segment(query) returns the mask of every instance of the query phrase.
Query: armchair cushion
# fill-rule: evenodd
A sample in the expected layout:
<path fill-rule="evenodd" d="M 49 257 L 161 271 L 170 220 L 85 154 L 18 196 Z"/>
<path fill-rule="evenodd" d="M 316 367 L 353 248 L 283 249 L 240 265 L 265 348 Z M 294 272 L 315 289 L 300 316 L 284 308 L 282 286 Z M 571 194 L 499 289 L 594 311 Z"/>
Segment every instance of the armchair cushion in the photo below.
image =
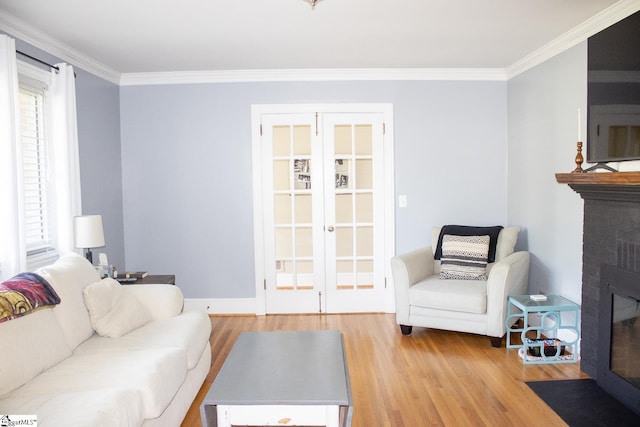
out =
<path fill-rule="evenodd" d="M 442 281 L 438 276 L 430 276 L 424 280 L 410 287 L 408 291 L 410 306 L 430 309 L 443 310 L 464 313 L 474 313 L 481 314 L 486 313 L 487 307 L 487 281 L 453 280 Z"/>
<path fill-rule="evenodd" d="M 496 256 L 495 260 L 500 261 L 506 258 L 514 253 L 519 231 L 520 231 L 518 227 L 506 227 L 501 230 L 498 237 L 498 241 L 496 249 Z"/>
<path fill-rule="evenodd" d="M 487 270 L 487 277 L 495 263 L 504 259 L 514 253 L 516 243 L 519 231 L 519 227 L 505 227 L 499 232 L 497 242 L 495 256 L 495 262 L 488 261 Z M 439 275 L 441 262 L 439 259 L 435 259 L 435 252 L 441 233 L 443 227 L 432 227 L 431 249 L 433 249 L 431 256 L 434 260 L 433 265 L 433 274 Z"/>
<path fill-rule="evenodd" d="M 478 280 L 486 280 L 487 254 L 488 256 L 490 238 L 488 235 L 480 236 L 465 236 L 443 235 L 440 279 L 447 279 Z"/>
<path fill-rule="evenodd" d="M 479 236 L 488 235 L 490 238 L 490 242 L 488 256 L 488 262 L 494 262 L 496 259 L 496 253 L 498 240 L 498 236 L 503 227 L 501 226 L 482 227 L 454 225 L 446 225 L 441 228 L 437 244 L 435 246 L 435 250 L 434 259 L 439 260 L 442 256 L 442 244 L 444 235 L 467 236 Z"/>

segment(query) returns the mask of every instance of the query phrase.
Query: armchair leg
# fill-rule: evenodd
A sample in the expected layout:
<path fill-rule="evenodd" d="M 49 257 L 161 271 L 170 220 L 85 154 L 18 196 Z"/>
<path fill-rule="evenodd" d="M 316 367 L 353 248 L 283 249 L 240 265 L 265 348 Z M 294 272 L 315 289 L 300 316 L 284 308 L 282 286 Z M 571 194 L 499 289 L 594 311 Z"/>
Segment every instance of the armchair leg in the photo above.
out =
<path fill-rule="evenodd" d="M 400 325 L 400 327 L 402 335 L 410 335 L 412 332 L 412 326 L 404 325 Z"/>
<path fill-rule="evenodd" d="M 501 347 L 502 343 L 502 337 L 489 337 L 491 342 L 491 346 L 497 348 Z"/>

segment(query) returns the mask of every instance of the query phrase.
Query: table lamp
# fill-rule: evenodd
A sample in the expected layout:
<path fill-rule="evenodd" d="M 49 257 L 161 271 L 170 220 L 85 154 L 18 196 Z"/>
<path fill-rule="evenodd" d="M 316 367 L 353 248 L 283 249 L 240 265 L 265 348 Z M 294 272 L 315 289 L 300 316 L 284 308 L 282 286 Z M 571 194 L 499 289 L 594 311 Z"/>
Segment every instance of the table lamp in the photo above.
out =
<path fill-rule="evenodd" d="M 93 264 L 91 248 L 105 246 L 105 242 L 101 215 L 84 215 L 82 216 L 77 216 L 73 218 L 74 239 L 74 247 L 79 248 L 86 249 L 86 258 Z"/>

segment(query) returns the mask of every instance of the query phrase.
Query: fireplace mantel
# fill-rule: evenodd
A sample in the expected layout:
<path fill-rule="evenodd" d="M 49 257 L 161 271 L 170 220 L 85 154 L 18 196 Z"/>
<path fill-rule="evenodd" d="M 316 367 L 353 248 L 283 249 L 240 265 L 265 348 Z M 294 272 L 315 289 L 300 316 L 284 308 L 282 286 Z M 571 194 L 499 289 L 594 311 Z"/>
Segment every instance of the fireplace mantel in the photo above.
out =
<path fill-rule="evenodd" d="M 640 202 L 640 172 L 594 172 L 590 173 L 556 173 L 556 179 L 559 184 L 567 184 L 575 191 L 580 194 L 583 199 L 607 200 L 616 201 L 629 201 Z"/>

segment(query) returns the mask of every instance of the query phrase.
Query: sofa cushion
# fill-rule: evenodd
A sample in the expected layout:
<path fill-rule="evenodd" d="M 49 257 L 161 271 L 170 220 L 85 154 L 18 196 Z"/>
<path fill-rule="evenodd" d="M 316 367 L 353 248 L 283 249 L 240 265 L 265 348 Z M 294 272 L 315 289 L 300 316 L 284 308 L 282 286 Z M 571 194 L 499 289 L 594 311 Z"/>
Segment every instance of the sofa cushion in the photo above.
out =
<path fill-rule="evenodd" d="M 106 278 L 100 281 L 93 283 L 83 289 L 85 303 L 89 313 L 92 326 L 101 336 L 117 338 L 149 322 L 152 318 L 147 308 L 132 294 L 126 294 L 122 285 L 112 278 Z"/>
<path fill-rule="evenodd" d="M 29 315 L 0 324 L 0 396 L 5 394 L 35 378 L 38 374 L 62 361 L 71 355 L 71 349 L 68 344 L 66 337 L 54 313 L 52 308 L 43 308 Z"/>
<path fill-rule="evenodd" d="M 126 292 L 135 295 L 141 303 L 145 305 L 151 313 L 153 320 L 168 319 L 179 315 L 183 311 L 184 305 L 184 297 L 182 291 L 178 286 L 163 284 L 143 284 L 137 285 L 133 284 L 122 287 Z"/>
<path fill-rule="evenodd" d="M 487 282 L 480 280 L 441 280 L 438 275 L 434 275 L 410 287 L 408 292 L 409 298 L 409 305 L 427 308 L 482 314 L 486 312 L 487 300 Z"/>
<path fill-rule="evenodd" d="M 106 388 L 100 390 L 86 391 L 27 397 L 12 397 L 11 395 L 0 400 L 0 414 L 30 414 L 37 415 L 39 425 L 44 426 L 84 427 L 89 426 L 108 426 L 139 427 L 143 422 L 141 394 L 134 390 L 122 388 Z"/>
<path fill-rule="evenodd" d="M 76 354 L 89 352 L 118 350 L 125 351 L 144 349 L 174 347 L 186 350 L 187 360 L 187 366 L 189 370 L 196 366 L 201 357 L 205 347 L 209 344 L 209 338 L 211 330 L 211 323 L 207 313 L 200 311 L 187 311 L 174 318 L 153 321 L 117 339 L 95 336 L 81 344 L 75 351 Z"/>
<path fill-rule="evenodd" d="M 34 273 L 26 272 L 21 273 L 6 281 L 0 284 L 0 322 L 6 321 L 23 316 L 30 313 L 40 307 L 50 306 L 55 305 L 60 303 L 60 299 L 49 283 L 44 278 Z"/>
<path fill-rule="evenodd" d="M 59 258 L 54 264 L 36 270 L 36 272 L 48 281 L 60 297 L 61 302 L 53 309 L 72 350 L 94 333 L 85 304 L 82 291 L 84 287 L 98 280 L 99 276 L 93 265 L 81 255 L 74 253 L 68 253 Z"/>
<path fill-rule="evenodd" d="M 442 251 L 440 279 L 486 280 L 487 254 L 488 256 L 490 238 L 488 235 L 482 236 L 460 236 L 444 235 L 442 243 Z"/>
<path fill-rule="evenodd" d="M 176 348 L 153 349 L 96 351 L 89 353 L 77 353 L 45 371 L 35 378 L 12 392 L 10 397 L 23 397 L 46 396 L 62 393 L 93 391 L 116 387 L 125 387 L 139 393 L 142 399 L 144 418 L 150 419 L 159 417 L 169 404 L 186 377 L 186 355 L 184 351 Z"/>

